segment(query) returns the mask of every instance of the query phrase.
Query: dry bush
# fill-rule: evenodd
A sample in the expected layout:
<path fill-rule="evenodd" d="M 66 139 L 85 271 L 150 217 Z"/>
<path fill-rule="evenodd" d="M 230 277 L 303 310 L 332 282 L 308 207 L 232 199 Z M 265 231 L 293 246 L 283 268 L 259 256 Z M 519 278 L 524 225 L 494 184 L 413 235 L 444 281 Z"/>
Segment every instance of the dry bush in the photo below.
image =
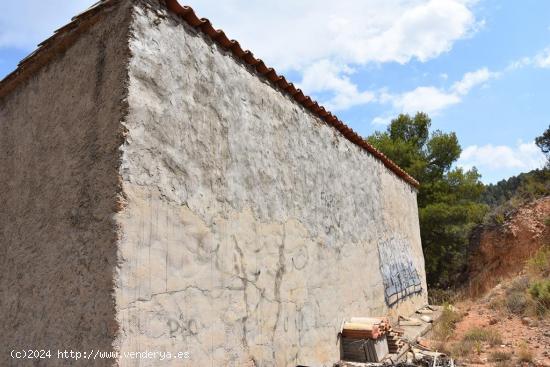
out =
<path fill-rule="evenodd" d="M 485 293 L 488 289 L 496 283 L 496 280 L 492 280 L 489 276 L 486 271 L 481 271 L 481 273 L 470 279 L 467 285 L 464 290 L 464 294 L 467 299 L 475 299 L 479 297 Z"/>
<path fill-rule="evenodd" d="M 532 362 L 533 360 L 533 354 L 530 350 L 525 342 L 522 342 L 519 347 L 518 353 L 517 354 L 519 361 L 524 362 Z"/>
<path fill-rule="evenodd" d="M 511 281 L 507 287 L 506 292 L 507 294 L 514 293 L 518 293 L 525 292 L 526 290 L 530 285 L 530 280 L 528 276 L 518 276 Z"/>
<path fill-rule="evenodd" d="M 502 311 L 506 309 L 506 304 L 505 300 L 501 297 L 496 297 L 492 298 L 488 305 L 489 308 L 494 311 Z"/>
<path fill-rule="evenodd" d="M 452 289 L 443 289 L 436 288 L 428 290 L 428 298 L 429 304 L 438 305 L 442 305 L 455 303 L 459 298 L 459 291 Z"/>
<path fill-rule="evenodd" d="M 492 352 L 489 357 L 489 361 L 494 362 L 500 362 L 509 361 L 511 358 L 511 353 L 506 352 L 502 351 L 494 351 L 496 352 Z"/>
<path fill-rule="evenodd" d="M 438 340 L 436 341 L 432 341 L 431 348 L 432 346 L 432 350 L 449 355 L 453 354 L 452 353 L 452 348 L 450 348 L 451 345 L 446 341 L 442 341 Z"/>
<path fill-rule="evenodd" d="M 456 358 L 469 356 L 473 351 L 475 342 L 465 340 L 461 340 L 453 345 L 451 349 L 451 355 Z"/>
<path fill-rule="evenodd" d="M 491 345 L 491 346 L 498 345 L 502 343 L 502 338 L 499 332 L 493 329 L 485 328 L 486 329 L 480 328 L 473 328 L 468 330 L 463 337 L 464 341 L 476 342 L 480 343 L 485 342 Z"/>
<path fill-rule="evenodd" d="M 447 341 L 454 331 L 456 323 L 463 317 L 450 305 L 445 305 L 442 312 L 441 316 L 437 321 L 433 327 L 433 338 L 438 341 L 443 342 Z"/>
<path fill-rule="evenodd" d="M 525 292 L 519 292 L 515 291 L 517 292 L 512 292 L 507 294 L 506 299 L 506 307 L 509 312 L 516 315 L 520 316 L 524 315 L 528 305 L 528 299 Z"/>
<path fill-rule="evenodd" d="M 531 277 L 536 278 L 542 278 L 550 276 L 550 245 L 545 245 L 540 248 L 529 260 L 527 260 L 526 266 L 527 272 Z"/>
<path fill-rule="evenodd" d="M 507 360 L 494 362 L 494 366 L 497 367 L 509 367 L 513 366 L 511 358 L 510 360 Z"/>
<path fill-rule="evenodd" d="M 497 345 L 502 343 L 502 337 L 497 331 L 492 329 L 473 328 L 468 330 L 460 341 L 454 344 L 450 354 L 456 358 L 462 357 L 466 357 L 473 353 L 480 354 L 482 350 L 482 344 L 487 343 L 492 346 Z"/>

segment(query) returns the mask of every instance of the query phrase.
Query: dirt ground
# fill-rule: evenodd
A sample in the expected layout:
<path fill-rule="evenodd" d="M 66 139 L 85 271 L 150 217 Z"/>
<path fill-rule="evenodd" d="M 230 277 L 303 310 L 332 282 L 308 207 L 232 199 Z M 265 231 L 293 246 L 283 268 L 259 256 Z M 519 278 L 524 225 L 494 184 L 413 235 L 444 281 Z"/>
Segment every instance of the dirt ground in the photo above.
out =
<path fill-rule="evenodd" d="M 451 347 L 461 341 L 467 333 L 474 329 L 492 330 L 501 337 L 502 341 L 497 345 L 492 346 L 488 343 L 483 343 L 469 355 L 458 359 L 459 364 L 469 366 L 469 365 L 508 366 L 525 365 L 550 367 L 550 317 L 543 320 L 531 317 L 521 317 L 507 313 L 500 308 L 494 306 L 494 300 L 499 298 L 505 292 L 498 286 L 486 296 L 474 302 L 468 301 L 460 302 L 454 307 L 464 316 L 456 324 L 454 332 L 448 342 Z M 509 358 L 499 361 L 494 361 L 494 356 L 497 351 L 504 355 L 508 354 Z M 527 354 L 530 358 L 531 362 L 521 361 Z"/>

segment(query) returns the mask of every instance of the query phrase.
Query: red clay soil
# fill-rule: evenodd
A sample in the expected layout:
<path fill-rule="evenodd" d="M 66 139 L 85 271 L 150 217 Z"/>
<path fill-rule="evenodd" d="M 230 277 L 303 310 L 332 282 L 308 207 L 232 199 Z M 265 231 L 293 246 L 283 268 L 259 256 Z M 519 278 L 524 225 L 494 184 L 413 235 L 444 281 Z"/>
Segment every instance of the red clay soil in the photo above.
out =
<path fill-rule="evenodd" d="M 481 351 L 479 355 L 475 352 L 468 358 L 460 362 L 464 365 L 479 365 L 504 366 L 490 360 L 491 353 L 498 351 L 506 352 L 511 354 L 511 360 L 507 362 L 509 366 L 519 365 L 550 366 L 550 319 L 540 320 L 533 318 L 522 318 L 504 313 L 503 310 L 492 310 L 491 305 L 491 300 L 504 294 L 501 287 L 497 286 L 489 295 L 473 303 L 465 302 L 457 305 L 458 310 L 466 312 L 464 318 L 456 324 L 455 332 L 450 343 L 454 343 L 460 341 L 466 333 L 474 328 L 493 329 L 502 337 L 502 344 L 492 347 L 487 344 L 481 346 Z M 519 362 L 519 352 L 523 347 L 532 352 L 533 363 Z"/>
<path fill-rule="evenodd" d="M 491 288 L 501 280 L 514 275 L 522 269 L 525 261 L 530 257 L 544 244 L 550 244 L 550 226 L 546 225 L 550 217 L 550 195 L 523 206 L 502 225 L 498 226 L 487 226 L 480 229 L 475 238 L 475 248 L 469 260 L 471 281 L 469 286 L 471 295 L 481 294 Z"/>

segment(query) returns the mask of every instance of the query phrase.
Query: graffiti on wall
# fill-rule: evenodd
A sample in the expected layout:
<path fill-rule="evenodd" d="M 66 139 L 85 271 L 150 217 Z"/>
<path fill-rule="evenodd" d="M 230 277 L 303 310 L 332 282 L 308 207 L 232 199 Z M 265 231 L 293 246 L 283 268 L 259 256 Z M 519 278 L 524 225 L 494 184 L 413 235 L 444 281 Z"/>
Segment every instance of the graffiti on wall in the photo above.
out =
<path fill-rule="evenodd" d="M 402 300 L 414 294 L 422 292 L 422 285 L 418 271 L 412 262 L 411 245 L 409 241 L 403 238 L 397 237 L 391 237 L 388 239 L 378 241 L 378 249 L 380 266 L 384 287 L 386 304 L 390 307 Z"/>

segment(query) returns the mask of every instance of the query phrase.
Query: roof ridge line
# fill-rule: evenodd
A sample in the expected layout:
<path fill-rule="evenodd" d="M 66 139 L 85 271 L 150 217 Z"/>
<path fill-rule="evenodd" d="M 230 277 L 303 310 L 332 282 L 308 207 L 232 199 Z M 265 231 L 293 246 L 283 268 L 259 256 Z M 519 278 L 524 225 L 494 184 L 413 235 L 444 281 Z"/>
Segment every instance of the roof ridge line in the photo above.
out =
<path fill-rule="evenodd" d="M 199 30 L 210 38 L 225 50 L 230 50 L 235 57 L 255 69 L 257 74 L 266 78 L 274 88 L 288 95 L 305 108 L 339 132 L 348 140 L 371 154 L 396 175 L 415 188 L 420 186 L 419 182 L 367 141 L 328 110 L 310 97 L 306 95 L 291 82 L 288 82 L 284 76 L 278 74 L 273 68 L 269 67 L 260 59 L 255 57 L 250 50 L 243 50 L 238 41 L 229 39 L 223 30 L 216 30 L 208 19 L 198 17 L 190 6 L 181 6 L 177 0 L 164 0 L 168 9 L 178 15 L 187 23 L 194 28 Z M 71 19 L 69 23 L 56 30 L 52 36 L 39 44 L 38 48 L 22 60 L 14 71 L 5 76 L 0 82 L 0 100 L 13 90 L 21 79 L 25 80 L 35 71 L 40 68 L 49 61 L 47 57 L 36 66 L 35 62 L 36 58 L 44 59 L 41 54 L 51 48 L 52 44 L 72 31 L 78 31 L 82 26 L 81 22 L 90 19 L 100 11 L 105 5 L 112 4 L 114 0 L 101 0 L 92 6 Z M 75 40 L 71 40 L 64 46 L 68 47 Z M 83 28 L 88 28 L 92 24 L 88 24 Z"/>
<path fill-rule="evenodd" d="M 328 110 L 310 97 L 304 94 L 301 89 L 295 87 L 292 82 L 288 82 L 284 76 L 278 75 L 275 69 L 267 66 L 262 59 L 256 58 L 250 50 L 244 50 L 236 40 L 228 38 L 224 31 L 220 29 L 215 29 L 209 19 L 205 18 L 199 18 L 190 6 L 183 6 L 176 0 L 165 0 L 166 5 L 169 10 L 178 15 L 188 24 L 206 35 L 225 50 L 231 51 L 233 55 L 255 69 L 256 73 L 270 81 L 273 87 L 288 95 L 312 113 L 341 133 L 345 138 L 354 144 L 367 151 L 380 161 L 390 170 L 406 182 L 415 188 L 419 188 L 420 183 L 380 151 L 369 143 L 361 136 Z"/>

